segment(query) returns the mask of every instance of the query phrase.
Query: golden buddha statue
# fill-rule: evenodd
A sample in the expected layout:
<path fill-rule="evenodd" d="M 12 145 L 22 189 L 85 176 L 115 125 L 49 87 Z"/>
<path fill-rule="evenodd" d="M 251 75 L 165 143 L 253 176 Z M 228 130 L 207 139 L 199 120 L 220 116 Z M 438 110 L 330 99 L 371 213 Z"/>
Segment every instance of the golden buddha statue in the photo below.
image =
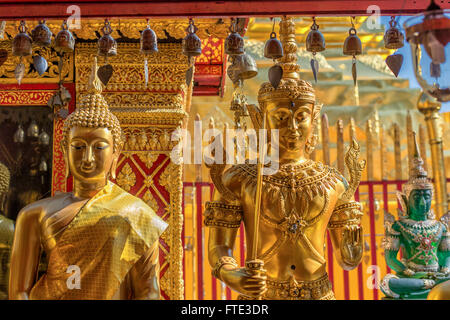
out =
<path fill-rule="evenodd" d="M 0 163 L 0 300 L 5 300 L 8 296 L 8 286 L 9 264 L 10 253 L 14 234 L 14 221 L 6 217 L 6 206 L 10 182 L 10 173 L 8 168 L 2 163 Z"/>
<path fill-rule="evenodd" d="M 121 127 L 117 118 L 109 110 L 106 102 L 101 94 L 102 86 L 97 76 L 97 64 L 95 60 L 89 83 L 89 92 L 80 98 L 79 106 L 64 122 L 62 146 L 66 163 L 66 173 L 71 173 L 74 181 L 73 193 L 61 193 L 49 198 L 42 199 L 23 208 L 18 216 L 11 257 L 11 268 L 9 286 L 9 299 L 159 299 L 159 237 L 168 225 L 157 216 L 151 208 L 138 198 L 133 196 L 107 179 L 111 176 L 114 180 L 117 163 L 123 142 Z M 41 247 L 48 257 L 48 266 L 44 275 L 36 279 Z"/>
<path fill-rule="evenodd" d="M 329 230 L 336 258 L 345 270 L 351 270 L 361 262 L 363 249 L 361 219 L 361 204 L 352 200 L 366 162 L 357 160 L 359 148 L 355 140 L 346 155 L 346 164 L 349 169 L 351 179 L 349 184 L 336 169 L 306 158 L 307 154 L 312 151 L 317 140 L 314 132 L 322 107 L 316 101 L 313 87 L 306 81 L 299 79 L 296 51 L 294 22 L 292 18 L 283 18 L 280 24 L 280 33 L 285 55 L 278 63 L 283 69 L 283 78 L 276 89 L 269 83 L 262 84 L 258 94 L 259 109 L 253 105 L 252 118 L 256 130 L 263 123 L 268 130 L 279 129 L 279 169 L 275 174 L 262 176 L 262 186 L 259 219 L 255 207 L 257 203 L 258 172 L 257 165 L 248 163 L 234 165 L 225 171 L 211 170 L 211 178 L 215 185 L 213 201 L 206 203 L 205 225 L 209 227 L 208 255 L 213 275 L 232 289 L 240 293 L 239 299 L 255 299 L 330 300 L 335 299 L 327 273 L 324 252 L 326 231 Z M 247 254 L 247 268 L 239 267 L 233 256 L 233 250 L 238 228 L 244 223 Z M 259 260 L 263 261 L 263 266 L 255 270 Z M 257 257 L 256 264 L 252 264 L 253 257 Z M 255 239 L 259 239 L 254 250 Z"/>

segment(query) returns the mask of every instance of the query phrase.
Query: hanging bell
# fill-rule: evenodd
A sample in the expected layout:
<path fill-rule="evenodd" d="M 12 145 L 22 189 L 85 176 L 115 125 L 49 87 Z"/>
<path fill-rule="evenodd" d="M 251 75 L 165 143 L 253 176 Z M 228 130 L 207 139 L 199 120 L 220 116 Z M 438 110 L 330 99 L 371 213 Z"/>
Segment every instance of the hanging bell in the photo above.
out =
<path fill-rule="evenodd" d="M 59 95 L 62 103 L 64 105 L 68 104 L 71 100 L 72 98 L 70 92 L 62 85 L 60 85 Z"/>
<path fill-rule="evenodd" d="M 38 138 L 39 134 L 39 128 L 35 121 L 36 120 L 32 120 L 27 130 L 27 136 L 30 137 L 34 138 Z"/>
<path fill-rule="evenodd" d="M 113 56 L 117 55 L 117 41 L 111 36 L 112 30 L 110 23 L 106 18 L 104 27 L 102 29 L 103 35 L 98 41 L 98 55 L 107 57 L 109 56 Z"/>
<path fill-rule="evenodd" d="M 390 49 L 398 49 L 404 46 L 404 36 L 402 32 L 396 27 L 397 25 L 397 21 L 395 21 L 394 17 L 391 17 L 391 19 L 389 23 L 390 27 L 386 32 L 384 36 L 384 42 L 385 48 Z"/>
<path fill-rule="evenodd" d="M 362 46 L 361 41 L 357 35 L 356 29 L 352 26 L 349 31 L 349 35 L 345 40 L 343 48 L 343 54 L 353 56 L 358 55 L 362 53 Z"/>
<path fill-rule="evenodd" d="M 49 145 L 50 138 L 48 134 L 43 130 L 42 130 L 41 134 L 39 136 L 39 144 L 46 146 Z"/>
<path fill-rule="evenodd" d="M 54 40 L 54 49 L 59 53 L 70 53 L 74 51 L 75 40 L 72 34 L 69 30 L 68 26 L 67 21 L 64 21 L 61 29 L 56 36 Z"/>
<path fill-rule="evenodd" d="M 157 37 L 155 32 L 151 29 L 149 24 L 147 24 L 147 28 L 143 30 L 141 35 L 140 42 L 140 47 L 141 53 L 145 54 L 145 55 L 154 53 L 158 52 L 157 41 Z"/>
<path fill-rule="evenodd" d="M 45 158 L 42 157 L 39 165 L 39 171 L 43 173 L 43 172 L 47 172 L 48 170 L 48 166 L 46 160 L 45 162 Z"/>
<path fill-rule="evenodd" d="M 14 134 L 13 139 L 14 143 L 23 143 L 25 139 L 25 133 L 21 124 L 19 124 L 18 128 Z"/>
<path fill-rule="evenodd" d="M 183 40 L 182 43 L 182 53 L 190 58 L 192 57 L 201 55 L 202 51 L 201 44 L 201 39 L 195 34 L 198 29 L 195 25 L 193 20 L 191 19 L 190 18 L 189 25 L 186 30 L 188 34 L 186 36 Z"/>
<path fill-rule="evenodd" d="M 24 20 L 22 20 L 18 29 L 19 33 L 14 37 L 12 44 L 12 52 L 14 56 L 28 56 L 32 54 L 32 39 L 27 33 L 27 28 Z"/>
<path fill-rule="evenodd" d="M 52 33 L 48 27 L 45 23 L 45 20 L 39 21 L 39 24 L 32 30 L 31 34 L 34 44 L 43 47 L 47 47 L 51 45 L 51 43 Z"/>
<path fill-rule="evenodd" d="M 269 59 L 278 59 L 282 57 L 283 57 L 283 48 L 282 43 L 276 38 L 276 34 L 273 30 L 270 35 L 270 39 L 266 41 L 265 47 L 264 50 L 264 57 L 268 58 Z"/>
<path fill-rule="evenodd" d="M 308 34 L 306 40 L 306 50 L 310 52 L 320 52 L 325 50 L 325 40 L 323 35 L 319 30 L 319 25 L 316 24 L 315 17 L 313 20 L 313 25 L 311 26 L 311 30 Z"/>
<path fill-rule="evenodd" d="M 231 33 L 226 37 L 224 48 L 225 46 L 225 53 L 229 55 L 240 55 L 244 54 L 244 41 L 240 34 L 237 31 L 237 24 L 235 20 L 234 20 L 231 25 L 230 30 Z"/>
<path fill-rule="evenodd" d="M 235 57 L 235 61 L 236 61 L 239 68 L 238 69 L 238 75 L 237 73 L 238 78 L 242 79 L 243 80 L 249 79 L 255 77 L 258 73 L 258 71 L 256 63 L 252 57 L 249 54 L 245 53 L 243 54 Z"/>
<path fill-rule="evenodd" d="M 235 58 L 239 56 L 233 57 L 235 56 L 229 56 L 229 61 L 231 61 L 231 63 L 227 68 L 227 74 L 230 79 L 235 85 L 239 84 L 239 80 L 240 80 L 239 76 L 240 70 L 238 61 Z"/>

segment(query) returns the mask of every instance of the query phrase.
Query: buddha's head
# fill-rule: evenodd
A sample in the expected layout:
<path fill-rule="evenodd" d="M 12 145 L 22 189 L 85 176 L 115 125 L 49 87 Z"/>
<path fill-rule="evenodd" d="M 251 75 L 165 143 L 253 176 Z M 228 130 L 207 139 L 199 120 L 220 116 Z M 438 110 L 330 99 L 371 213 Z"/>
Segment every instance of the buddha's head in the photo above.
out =
<path fill-rule="evenodd" d="M 292 18 L 283 17 L 280 23 L 280 37 L 283 44 L 284 52 L 284 56 L 278 61 L 278 65 L 282 67 L 283 71 L 283 75 L 279 85 L 275 88 L 268 82 L 262 84 L 258 93 L 258 100 L 261 111 L 266 112 L 266 126 L 268 130 L 278 129 L 279 137 L 279 150 L 280 160 L 297 160 L 313 151 L 314 147 L 317 142 L 317 135 L 315 131 L 319 117 L 322 105 L 317 103 L 314 90 L 312 86 L 309 82 L 300 79 L 299 74 L 300 68 L 297 63 L 297 46 L 295 40 L 295 26 Z"/>
<path fill-rule="evenodd" d="M 10 172 L 8 168 L 2 163 L 0 161 L 0 214 L 5 214 L 7 197 L 9 189 L 10 181 Z"/>
<path fill-rule="evenodd" d="M 423 169 L 423 161 L 420 155 L 415 133 L 413 134 L 415 150 L 412 161 L 412 164 L 410 168 L 410 174 L 408 182 L 403 187 L 403 191 L 405 198 L 405 202 L 407 202 L 407 207 L 409 218 L 419 221 L 427 219 L 430 211 L 433 193 L 433 186 L 427 176 L 427 172 Z"/>
<path fill-rule="evenodd" d="M 115 115 L 109 111 L 108 106 L 104 98 L 101 94 L 102 89 L 100 81 L 97 76 L 97 66 L 95 60 L 90 80 L 90 85 L 88 93 L 82 96 L 76 110 L 68 116 L 64 123 L 63 132 L 62 148 L 66 162 L 66 166 L 76 181 L 84 183 L 93 183 L 97 184 L 106 183 L 109 176 L 115 179 L 115 174 L 117 163 L 123 143 L 122 133 L 119 121 Z"/>

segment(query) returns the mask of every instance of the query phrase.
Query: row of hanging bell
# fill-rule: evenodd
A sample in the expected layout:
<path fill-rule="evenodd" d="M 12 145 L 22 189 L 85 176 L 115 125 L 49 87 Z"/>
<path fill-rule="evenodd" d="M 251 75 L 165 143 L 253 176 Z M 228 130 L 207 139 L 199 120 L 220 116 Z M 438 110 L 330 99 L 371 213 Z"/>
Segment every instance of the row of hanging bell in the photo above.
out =
<path fill-rule="evenodd" d="M 404 46 L 404 35 L 397 27 L 398 24 L 393 15 L 389 23 L 390 27 L 386 32 L 384 36 L 384 44 L 385 48 L 390 49 L 398 49 Z M 386 64 L 396 77 L 397 77 L 400 71 L 403 61 L 403 55 L 396 53 L 392 54 L 394 55 L 390 55 L 385 59 Z"/>
<path fill-rule="evenodd" d="M 268 40 L 266 41 L 264 49 L 264 57 L 268 59 L 273 59 L 274 65 L 269 69 L 268 74 L 268 79 L 271 84 L 275 89 L 278 87 L 283 75 L 283 70 L 281 66 L 276 64 L 276 60 L 282 58 L 284 55 L 283 46 L 280 40 L 278 40 L 276 35 L 275 28 L 275 18 L 273 24 L 272 31 Z"/>
<path fill-rule="evenodd" d="M 155 32 L 151 28 L 149 23 L 149 19 L 147 19 L 147 28 L 142 31 L 140 41 L 140 51 L 144 56 L 144 72 L 145 86 L 147 86 L 149 78 L 148 61 L 148 55 L 153 54 L 158 52 L 157 37 Z"/>
<path fill-rule="evenodd" d="M 105 57 L 105 64 L 97 69 L 97 74 L 101 82 L 102 82 L 106 87 L 114 71 L 112 65 L 108 63 L 108 57 L 117 55 L 117 41 L 110 35 L 113 31 L 110 23 L 108 19 L 105 19 L 104 25 L 101 31 L 102 31 L 103 35 L 99 38 L 98 43 L 98 50 L 97 52 L 98 56 L 102 56 Z"/>
<path fill-rule="evenodd" d="M 31 31 L 31 36 L 27 33 L 27 29 L 25 21 L 21 20 L 18 30 L 19 32 L 14 38 L 12 42 L 12 52 L 14 56 L 20 56 L 20 61 L 15 70 L 15 76 L 19 84 L 20 84 L 25 73 L 25 66 L 22 61 L 24 57 L 32 55 L 32 45 L 34 44 L 41 47 L 49 47 L 52 43 L 52 33 L 46 24 L 44 20 L 39 21 L 38 25 Z M 67 21 L 64 21 L 62 28 L 56 36 L 54 40 L 53 47 L 58 53 L 63 54 L 66 52 L 73 52 L 74 48 L 75 40 L 72 34 L 68 29 Z M 45 73 L 48 67 L 48 61 L 40 55 L 35 55 L 33 58 L 33 64 L 40 77 Z M 7 57 L 7 52 L 2 51 L 0 54 L 0 65 L 6 61 Z"/>

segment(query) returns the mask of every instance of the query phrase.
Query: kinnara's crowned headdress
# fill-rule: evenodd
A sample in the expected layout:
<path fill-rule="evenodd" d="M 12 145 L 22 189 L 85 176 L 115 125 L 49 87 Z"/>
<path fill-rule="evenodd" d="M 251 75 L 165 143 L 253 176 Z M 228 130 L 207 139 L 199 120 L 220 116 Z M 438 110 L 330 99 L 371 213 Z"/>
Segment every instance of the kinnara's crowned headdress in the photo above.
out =
<path fill-rule="evenodd" d="M 297 45 L 295 41 L 295 24 L 292 18 L 283 17 L 280 23 L 280 39 L 283 45 L 284 56 L 278 60 L 278 65 L 282 67 L 283 71 L 283 76 L 277 88 L 274 88 L 270 82 L 266 82 L 261 85 L 258 94 L 258 98 L 259 106 L 263 111 L 266 107 L 268 102 L 274 102 L 287 99 L 294 103 L 297 101 L 306 101 L 312 103 L 311 112 L 312 136 L 306 147 L 306 152 L 309 153 L 313 150 L 315 144 L 317 143 L 318 137 L 314 129 L 317 125 L 322 105 L 316 102 L 315 90 L 309 82 L 301 79 L 299 75 L 300 67 L 297 63 Z"/>
<path fill-rule="evenodd" d="M 63 132 L 63 145 L 66 146 L 69 132 L 72 127 L 107 128 L 111 131 L 114 141 L 114 151 L 120 150 L 123 144 L 122 132 L 119 121 L 115 115 L 109 110 L 108 105 L 102 94 L 102 84 L 97 75 L 97 59 L 95 56 L 89 81 L 88 93 L 82 95 L 75 111 L 68 116 L 64 123 Z"/>
<path fill-rule="evenodd" d="M 412 159 L 412 163 L 410 167 L 409 179 L 407 183 L 404 184 L 402 190 L 408 199 L 412 190 L 434 190 L 433 185 L 429 179 L 426 172 L 423 167 L 424 162 L 420 154 L 418 146 L 415 132 L 413 132 L 414 150 L 414 154 Z"/>

